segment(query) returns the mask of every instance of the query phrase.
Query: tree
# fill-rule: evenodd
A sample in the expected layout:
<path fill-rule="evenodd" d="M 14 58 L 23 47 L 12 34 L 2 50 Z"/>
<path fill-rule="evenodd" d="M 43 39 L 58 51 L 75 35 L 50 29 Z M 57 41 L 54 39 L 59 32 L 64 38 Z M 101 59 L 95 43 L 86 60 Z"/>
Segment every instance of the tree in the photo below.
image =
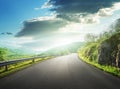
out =
<path fill-rule="evenodd" d="M 0 48 L 0 61 L 4 61 L 7 55 L 8 51 L 6 48 Z"/>
<path fill-rule="evenodd" d="M 88 33 L 85 37 L 85 41 L 89 43 L 90 42 L 95 42 L 96 41 L 98 37 L 95 35 L 91 33 Z"/>

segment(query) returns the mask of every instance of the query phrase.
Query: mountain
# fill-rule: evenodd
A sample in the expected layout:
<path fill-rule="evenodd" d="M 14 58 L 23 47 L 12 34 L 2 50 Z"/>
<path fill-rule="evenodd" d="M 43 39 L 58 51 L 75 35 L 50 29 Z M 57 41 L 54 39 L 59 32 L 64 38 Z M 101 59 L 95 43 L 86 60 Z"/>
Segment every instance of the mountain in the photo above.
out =
<path fill-rule="evenodd" d="M 50 55 L 55 56 L 66 55 L 72 53 L 77 53 L 78 49 L 82 47 L 84 44 L 84 42 L 76 42 L 69 44 L 57 47 L 51 49 L 46 51 L 39 55 Z"/>

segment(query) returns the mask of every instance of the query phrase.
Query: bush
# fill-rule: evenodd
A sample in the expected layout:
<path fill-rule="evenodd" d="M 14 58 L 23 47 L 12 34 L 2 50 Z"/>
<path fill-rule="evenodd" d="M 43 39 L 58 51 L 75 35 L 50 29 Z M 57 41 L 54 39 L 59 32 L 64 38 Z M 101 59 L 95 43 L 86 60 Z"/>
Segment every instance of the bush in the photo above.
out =
<path fill-rule="evenodd" d="M 82 53 L 82 55 L 86 57 L 91 61 L 97 61 L 98 55 L 98 43 L 91 43 L 87 44 L 84 48 L 83 46 L 83 49 L 80 50 L 80 53 Z"/>
<path fill-rule="evenodd" d="M 0 61 L 5 61 L 8 51 L 6 48 L 0 48 Z"/>

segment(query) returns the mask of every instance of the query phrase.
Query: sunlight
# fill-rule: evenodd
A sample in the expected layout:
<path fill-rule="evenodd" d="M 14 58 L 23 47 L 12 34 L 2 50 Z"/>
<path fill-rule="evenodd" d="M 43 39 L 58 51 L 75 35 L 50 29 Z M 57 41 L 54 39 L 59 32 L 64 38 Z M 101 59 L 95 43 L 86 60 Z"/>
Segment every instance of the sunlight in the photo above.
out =
<path fill-rule="evenodd" d="M 20 37 L 22 38 L 17 39 L 19 38 L 14 38 L 15 41 L 19 44 L 29 43 L 34 42 L 33 38 L 31 37 Z"/>
<path fill-rule="evenodd" d="M 56 48 L 58 46 L 60 46 L 72 43 L 74 41 L 72 39 L 62 38 L 60 39 L 58 39 L 55 43 Z"/>
<path fill-rule="evenodd" d="M 120 3 L 115 3 L 113 7 L 115 10 L 120 10 Z"/>
<path fill-rule="evenodd" d="M 67 25 L 64 27 L 58 30 L 61 30 L 59 31 L 64 33 L 71 32 L 71 33 L 80 32 L 82 29 L 83 31 L 83 24 L 79 23 L 72 23 L 68 25 Z"/>

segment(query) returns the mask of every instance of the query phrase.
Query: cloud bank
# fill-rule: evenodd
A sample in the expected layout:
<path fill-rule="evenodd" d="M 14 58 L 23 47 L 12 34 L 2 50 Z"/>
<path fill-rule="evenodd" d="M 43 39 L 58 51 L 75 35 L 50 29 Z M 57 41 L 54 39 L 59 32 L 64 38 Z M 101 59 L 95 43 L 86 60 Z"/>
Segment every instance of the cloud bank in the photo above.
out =
<path fill-rule="evenodd" d="M 60 14 L 68 14 L 68 13 L 72 14 L 75 13 L 73 14 L 77 13 L 90 14 L 92 14 L 97 12 L 102 8 L 107 8 L 111 7 L 114 3 L 119 2 L 120 2 L 119 0 L 50 0 L 47 2 L 49 3 L 44 5 L 53 5 L 53 8 L 50 10 L 55 11 Z"/>
<path fill-rule="evenodd" d="M 43 7 L 47 7 L 52 6 L 52 8 L 50 7 L 51 12 L 52 11 L 55 11 L 57 15 L 58 18 L 61 18 L 71 21 L 85 23 L 93 23 L 98 22 L 98 20 L 100 17 L 112 15 L 113 11 L 116 10 L 117 7 L 114 6 L 114 4 L 120 2 L 119 0 L 48 0 L 48 2 L 46 2 L 43 6 Z M 91 17 L 96 17 L 94 18 Z"/>
<path fill-rule="evenodd" d="M 16 37 L 22 37 L 26 36 L 35 37 L 41 37 L 47 35 L 53 35 L 53 34 L 61 29 L 65 29 L 67 25 L 68 26 L 72 23 L 77 24 L 75 23 L 84 24 L 98 23 L 100 22 L 99 20 L 101 17 L 110 16 L 112 15 L 114 11 L 120 9 L 120 0 L 49 0 L 40 8 L 42 9 L 46 9 L 46 8 L 50 10 L 51 12 L 55 12 L 55 16 L 41 17 L 30 20 L 24 21 L 23 25 L 24 23 L 23 29 L 21 29 L 21 31 L 16 34 Z"/>
<path fill-rule="evenodd" d="M 48 34 L 56 32 L 59 28 L 64 27 L 67 23 L 67 21 L 64 21 L 61 19 L 53 17 L 39 17 L 41 18 L 37 18 L 30 20 L 24 22 L 24 26 L 22 30 L 16 34 L 16 37 L 27 36 L 42 36 L 44 33 L 44 35 L 50 33 Z"/>

